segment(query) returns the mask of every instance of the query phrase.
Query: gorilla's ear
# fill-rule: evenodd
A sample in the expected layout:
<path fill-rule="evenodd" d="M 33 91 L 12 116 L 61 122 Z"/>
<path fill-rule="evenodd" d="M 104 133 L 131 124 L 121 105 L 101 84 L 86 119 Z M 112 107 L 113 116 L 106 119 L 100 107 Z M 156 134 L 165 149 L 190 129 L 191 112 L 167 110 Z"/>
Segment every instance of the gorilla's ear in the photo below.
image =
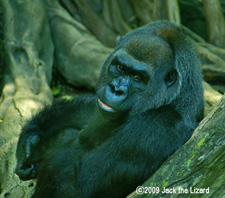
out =
<path fill-rule="evenodd" d="M 166 74 L 166 75 L 164 79 L 165 81 L 166 86 L 169 87 L 173 85 L 177 79 L 177 75 L 178 75 L 177 71 L 174 69 L 170 71 Z"/>

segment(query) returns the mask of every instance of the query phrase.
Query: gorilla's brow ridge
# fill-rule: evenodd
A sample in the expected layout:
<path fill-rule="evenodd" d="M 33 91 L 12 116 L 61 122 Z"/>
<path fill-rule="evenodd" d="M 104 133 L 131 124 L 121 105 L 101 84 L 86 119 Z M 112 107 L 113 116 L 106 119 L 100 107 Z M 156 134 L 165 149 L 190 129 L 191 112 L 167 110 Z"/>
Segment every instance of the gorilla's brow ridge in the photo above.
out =
<path fill-rule="evenodd" d="M 126 56 L 122 56 L 116 55 L 112 61 L 112 64 L 119 64 L 123 66 L 126 70 L 131 72 L 132 73 L 138 73 L 144 76 L 148 76 L 148 72 L 147 74 L 146 69 L 147 67 L 149 70 L 149 65 L 146 64 L 138 60 L 133 57 L 131 57 L 127 58 Z"/>

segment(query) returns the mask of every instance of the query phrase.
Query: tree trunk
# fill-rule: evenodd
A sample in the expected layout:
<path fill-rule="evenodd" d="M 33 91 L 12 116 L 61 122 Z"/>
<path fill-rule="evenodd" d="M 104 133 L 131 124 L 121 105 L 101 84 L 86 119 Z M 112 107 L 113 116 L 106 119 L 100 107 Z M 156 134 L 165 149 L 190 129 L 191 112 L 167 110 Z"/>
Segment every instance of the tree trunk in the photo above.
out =
<path fill-rule="evenodd" d="M 211 83 L 218 83 L 225 84 L 225 49 L 223 48 L 219 48 L 212 45 L 205 43 L 201 43 L 203 44 L 197 44 L 197 50 L 199 54 L 200 59 L 202 64 L 202 69 L 204 77 L 204 80 Z"/>
<path fill-rule="evenodd" d="M 225 47 L 225 23 L 221 6 L 220 0 L 204 0 L 203 3 L 204 8 L 206 17 L 207 25 L 208 25 L 209 39 L 210 43 L 211 43 L 219 47 Z"/>
<path fill-rule="evenodd" d="M 33 181 L 23 182 L 19 180 L 18 176 L 14 174 L 14 169 L 16 164 L 15 155 L 18 137 L 22 127 L 27 119 L 31 117 L 36 111 L 47 104 L 51 104 L 52 98 L 52 94 L 48 84 L 50 83 L 51 78 L 53 55 L 53 44 L 50 35 L 50 30 L 44 6 L 41 1 L 37 0 L 30 1 L 28 0 L 23 1 L 17 0 L 12 1 L 2 1 L 3 10 L 8 12 L 4 12 L 4 56 L 5 62 L 4 71 L 3 88 L 0 103 L 0 188 L 0 197 L 8 197 L 15 198 L 30 197 L 32 194 L 32 189 L 34 185 Z"/>
<path fill-rule="evenodd" d="M 153 4 L 148 0 L 132 0 L 133 6 L 137 17 L 141 22 L 140 26 L 141 25 L 144 25 L 149 23 L 153 21 L 153 16 L 152 18 L 153 12 Z"/>
<path fill-rule="evenodd" d="M 154 19 L 157 20 L 168 20 L 175 23 L 179 25 L 180 23 L 180 12 L 178 2 L 177 0 L 154 0 L 154 7 L 153 11 Z"/>

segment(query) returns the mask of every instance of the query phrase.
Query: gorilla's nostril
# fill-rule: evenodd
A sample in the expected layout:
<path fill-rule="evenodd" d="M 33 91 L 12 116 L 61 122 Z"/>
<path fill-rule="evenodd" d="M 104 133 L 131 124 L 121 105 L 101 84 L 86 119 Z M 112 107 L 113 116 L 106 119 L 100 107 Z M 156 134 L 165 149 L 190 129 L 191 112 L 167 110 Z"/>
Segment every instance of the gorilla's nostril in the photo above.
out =
<path fill-rule="evenodd" d="M 124 94 L 124 91 L 120 88 L 122 87 L 115 87 L 114 85 L 110 84 L 109 87 L 110 87 L 110 91 L 117 96 L 120 96 Z"/>
<path fill-rule="evenodd" d="M 115 93 L 115 87 L 113 85 L 109 84 L 110 91 L 113 93 Z"/>
<path fill-rule="evenodd" d="M 120 90 L 116 90 L 118 91 L 115 91 L 115 94 L 118 96 L 120 96 L 124 94 L 124 92 Z"/>

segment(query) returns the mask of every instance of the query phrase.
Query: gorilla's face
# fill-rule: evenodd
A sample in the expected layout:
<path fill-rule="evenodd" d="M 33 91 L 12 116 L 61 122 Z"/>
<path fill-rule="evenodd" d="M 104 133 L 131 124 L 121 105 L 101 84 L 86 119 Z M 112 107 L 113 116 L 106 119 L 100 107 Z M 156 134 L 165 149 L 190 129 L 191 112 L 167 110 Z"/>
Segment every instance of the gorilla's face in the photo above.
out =
<path fill-rule="evenodd" d="M 116 115 L 122 113 L 129 112 L 129 114 L 134 114 L 142 112 L 149 109 L 158 107 L 157 103 L 160 103 L 160 107 L 168 99 L 170 92 L 169 88 L 174 85 L 177 78 L 177 73 L 175 67 L 173 53 L 168 43 L 161 38 L 151 35 L 141 33 L 143 34 L 127 35 L 120 39 L 118 46 L 112 54 L 108 57 L 103 66 L 97 87 L 98 105 L 101 111 Z"/>

